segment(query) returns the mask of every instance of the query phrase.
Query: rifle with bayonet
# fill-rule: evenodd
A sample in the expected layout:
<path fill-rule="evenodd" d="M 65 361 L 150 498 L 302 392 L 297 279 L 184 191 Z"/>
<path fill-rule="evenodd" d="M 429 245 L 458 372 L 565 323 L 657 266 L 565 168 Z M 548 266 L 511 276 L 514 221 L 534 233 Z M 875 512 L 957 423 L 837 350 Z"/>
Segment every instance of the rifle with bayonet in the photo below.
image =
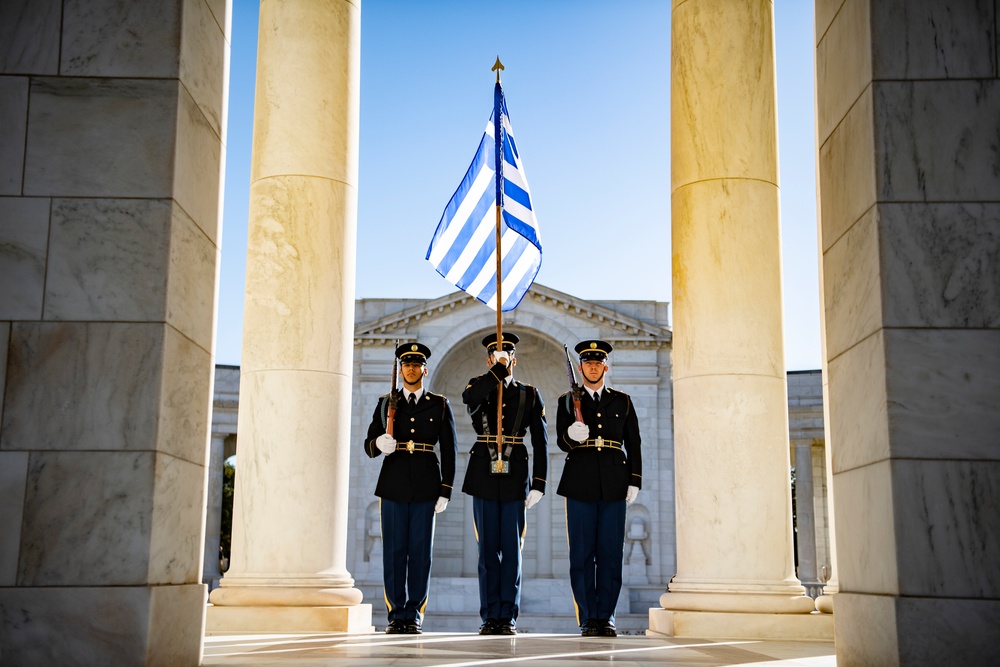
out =
<path fill-rule="evenodd" d="M 581 401 L 583 390 L 580 384 L 577 383 L 576 378 L 575 371 L 570 354 L 566 345 L 564 343 L 564 349 L 566 357 L 567 369 L 576 421 L 583 423 L 581 405 Z"/>
<path fill-rule="evenodd" d="M 388 402 L 386 428 L 386 433 L 391 436 L 394 436 L 394 418 L 396 411 L 398 398 L 397 393 L 398 359 L 395 353 L 399 346 L 398 339 L 394 341 L 394 356 L 391 381 L 391 391 L 388 398 Z"/>

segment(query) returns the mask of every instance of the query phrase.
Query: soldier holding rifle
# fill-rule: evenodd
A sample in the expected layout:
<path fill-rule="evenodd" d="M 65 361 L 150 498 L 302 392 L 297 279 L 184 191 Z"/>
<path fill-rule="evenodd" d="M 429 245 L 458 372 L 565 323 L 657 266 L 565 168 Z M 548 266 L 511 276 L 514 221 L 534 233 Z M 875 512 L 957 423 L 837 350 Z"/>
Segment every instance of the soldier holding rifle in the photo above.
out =
<path fill-rule="evenodd" d="M 462 395 L 478 438 L 471 451 L 463 492 L 473 496 L 473 512 L 479 552 L 480 634 L 515 635 L 520 601 L 521 569 L 521 548 L 525 525 L 525 511 L 539 501 L 545 490 L 547 466 L 546 450 L 547 446 L 546 421 L 541 396 L 535 387 L 514 381 L 512 373 L 516 364 L 515 347 L 519 340 L 515 334 L 502 332 L 502 343 L 498 346 L 496 333 L 486 336 L 482 342 L 487 351 L 488 373 L 471 379 Z M 529 473 L 528 452 L 523 439 L 530 432 L 533 464 Z M 498 437 L 498 395 L 502 396 L 501 411 L 502 436 Z"/>
<path fill-rule="evenodd" d="M 558 447 L 568 453 L 557 493 L 566 497 L 571 585 L 582 635 L 612 637 L 617 635 L 614 623 L 614 614 L 622 583 L 626 506 L 635 500 L 641 485 L 641 442 L 636 412 L 629 396 L 605 385 L 605 376 L 609 369 L 607 359 L 613 345 L 603 340 L 586 340 L 575 346 L 580 362 L 578 366 L 583 378 L 583 390 L 576 384 L 572 362 L 566 350 L 571 390 L 559 398 L 557 420 Z"/>
<path fill-rule="evenodd" d="M 395 352 L 403 382 L 401 390 L 396 388 L 396 362 L 393 367 L 392 391 L 378 400 L 364 445 L 368 457 L 385 456 L 375 491 L 380 501 L 385 596 L 388 612 L 387 634 L 419 634 L 428 597 L 433 543 L 434 516 L 445 509 L 451 496 L 457 450 L 454 417 L 446 397 L 424 390 L 423 380 L 427 373 L 426 361 L 431 355 L 430 349 L 421 343 L 413 342 L 398 346 Z M 435 443 L 440 449 L 440 464 L 434 452 Z"/>

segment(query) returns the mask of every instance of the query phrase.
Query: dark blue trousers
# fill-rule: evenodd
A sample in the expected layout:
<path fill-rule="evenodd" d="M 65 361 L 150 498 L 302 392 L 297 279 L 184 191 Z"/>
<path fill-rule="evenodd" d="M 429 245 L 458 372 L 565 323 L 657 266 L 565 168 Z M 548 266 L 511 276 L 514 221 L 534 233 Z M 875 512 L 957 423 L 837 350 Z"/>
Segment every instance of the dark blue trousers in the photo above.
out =
<path fill-rule="evenodd" d="M 570 581 L 576 607 L 578 625 L 590 620 L 614 621 L 614 613 L 622 585 L 623 554 L 626 510 L 626 500 L 587 502 L 566 498 L 566 504 L 570 567 Z"/>
<path fill-rule="evenodd" d="M 380 504 L 383 547 L 383 567 L 385 595 L 389 621 L 397 620 L 422 622 L 424 610 L 427 602 L 431 570 L 435 501 L 417 502 L 398 502 L 382 499 Z"/>
<path fill-rule="evenodd" d="M 473 497 L 473 510 L 479 557 L 478 565 L 480 600 L 480 614 L 483 622 L 491 618 L 515 624 L 519 611 L 522 564 L 521 549 L 525 527 L 525 508 L 523 500 L 508 501 L 490 500 Z"/>

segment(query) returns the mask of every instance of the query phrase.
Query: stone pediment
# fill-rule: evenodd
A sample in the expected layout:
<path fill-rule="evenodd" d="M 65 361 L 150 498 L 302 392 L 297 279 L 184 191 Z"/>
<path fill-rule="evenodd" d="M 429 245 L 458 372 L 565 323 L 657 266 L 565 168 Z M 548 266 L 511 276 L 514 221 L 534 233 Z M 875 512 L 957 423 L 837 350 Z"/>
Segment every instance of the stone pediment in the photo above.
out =
<path fill-rule="evenodd" d="M 584 300 L 548 287 L 535 283 L 525 296 L 517 310 L 506 315 L 515 317 L 530 310 L 534 316 L 544 316 L 546 312 L 563 319 L 579 320 L 581 324 L 598 325 L 604 330 L 614 331 L 613 335 L 604 334 L 612 341 L 635 344 L 669 344 L 672 338 L 669 327 L 660 322 L 645 319 L 617 310 L 614 301 L 599 303 Z M 464 319 L 465 311 L 484 309 L 483 305 L 463 291 L 457 291 L 440 298 L 424 301 L 414 299 L 398 300 L 385 300 L 383 313 L 371 319 L 357 321 L 355 328 L 355 344 L 382 344 L 406 335 L 407 331 L 429 320 L 448 316 L 458 320 Z M 650 306 L 666 306 L 653 302 L 642 302 Z M 637 302 L 621 301 L 623 307 Z"/>

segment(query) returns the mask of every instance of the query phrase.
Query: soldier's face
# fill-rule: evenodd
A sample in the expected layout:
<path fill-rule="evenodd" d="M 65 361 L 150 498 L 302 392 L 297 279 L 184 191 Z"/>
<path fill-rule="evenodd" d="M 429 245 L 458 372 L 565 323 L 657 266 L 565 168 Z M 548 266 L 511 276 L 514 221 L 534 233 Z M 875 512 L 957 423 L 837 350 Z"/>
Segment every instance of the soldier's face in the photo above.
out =
<path fill-rule="evenodd" d="M 401 364 L 400 373 L 404 381 L 407 386 L 419 385 L 422 381 L 422 379 L 427 373 L 427 369 L 425 365 L 421 363 L 411 362 Z"/>
<path fill-rule="evenodd" d="M 593 384 L 599 383 L 603 378 L 608 368 L 606 361 L 587 360 L 581 362 L 580 369 L 586 381 Z"/>

